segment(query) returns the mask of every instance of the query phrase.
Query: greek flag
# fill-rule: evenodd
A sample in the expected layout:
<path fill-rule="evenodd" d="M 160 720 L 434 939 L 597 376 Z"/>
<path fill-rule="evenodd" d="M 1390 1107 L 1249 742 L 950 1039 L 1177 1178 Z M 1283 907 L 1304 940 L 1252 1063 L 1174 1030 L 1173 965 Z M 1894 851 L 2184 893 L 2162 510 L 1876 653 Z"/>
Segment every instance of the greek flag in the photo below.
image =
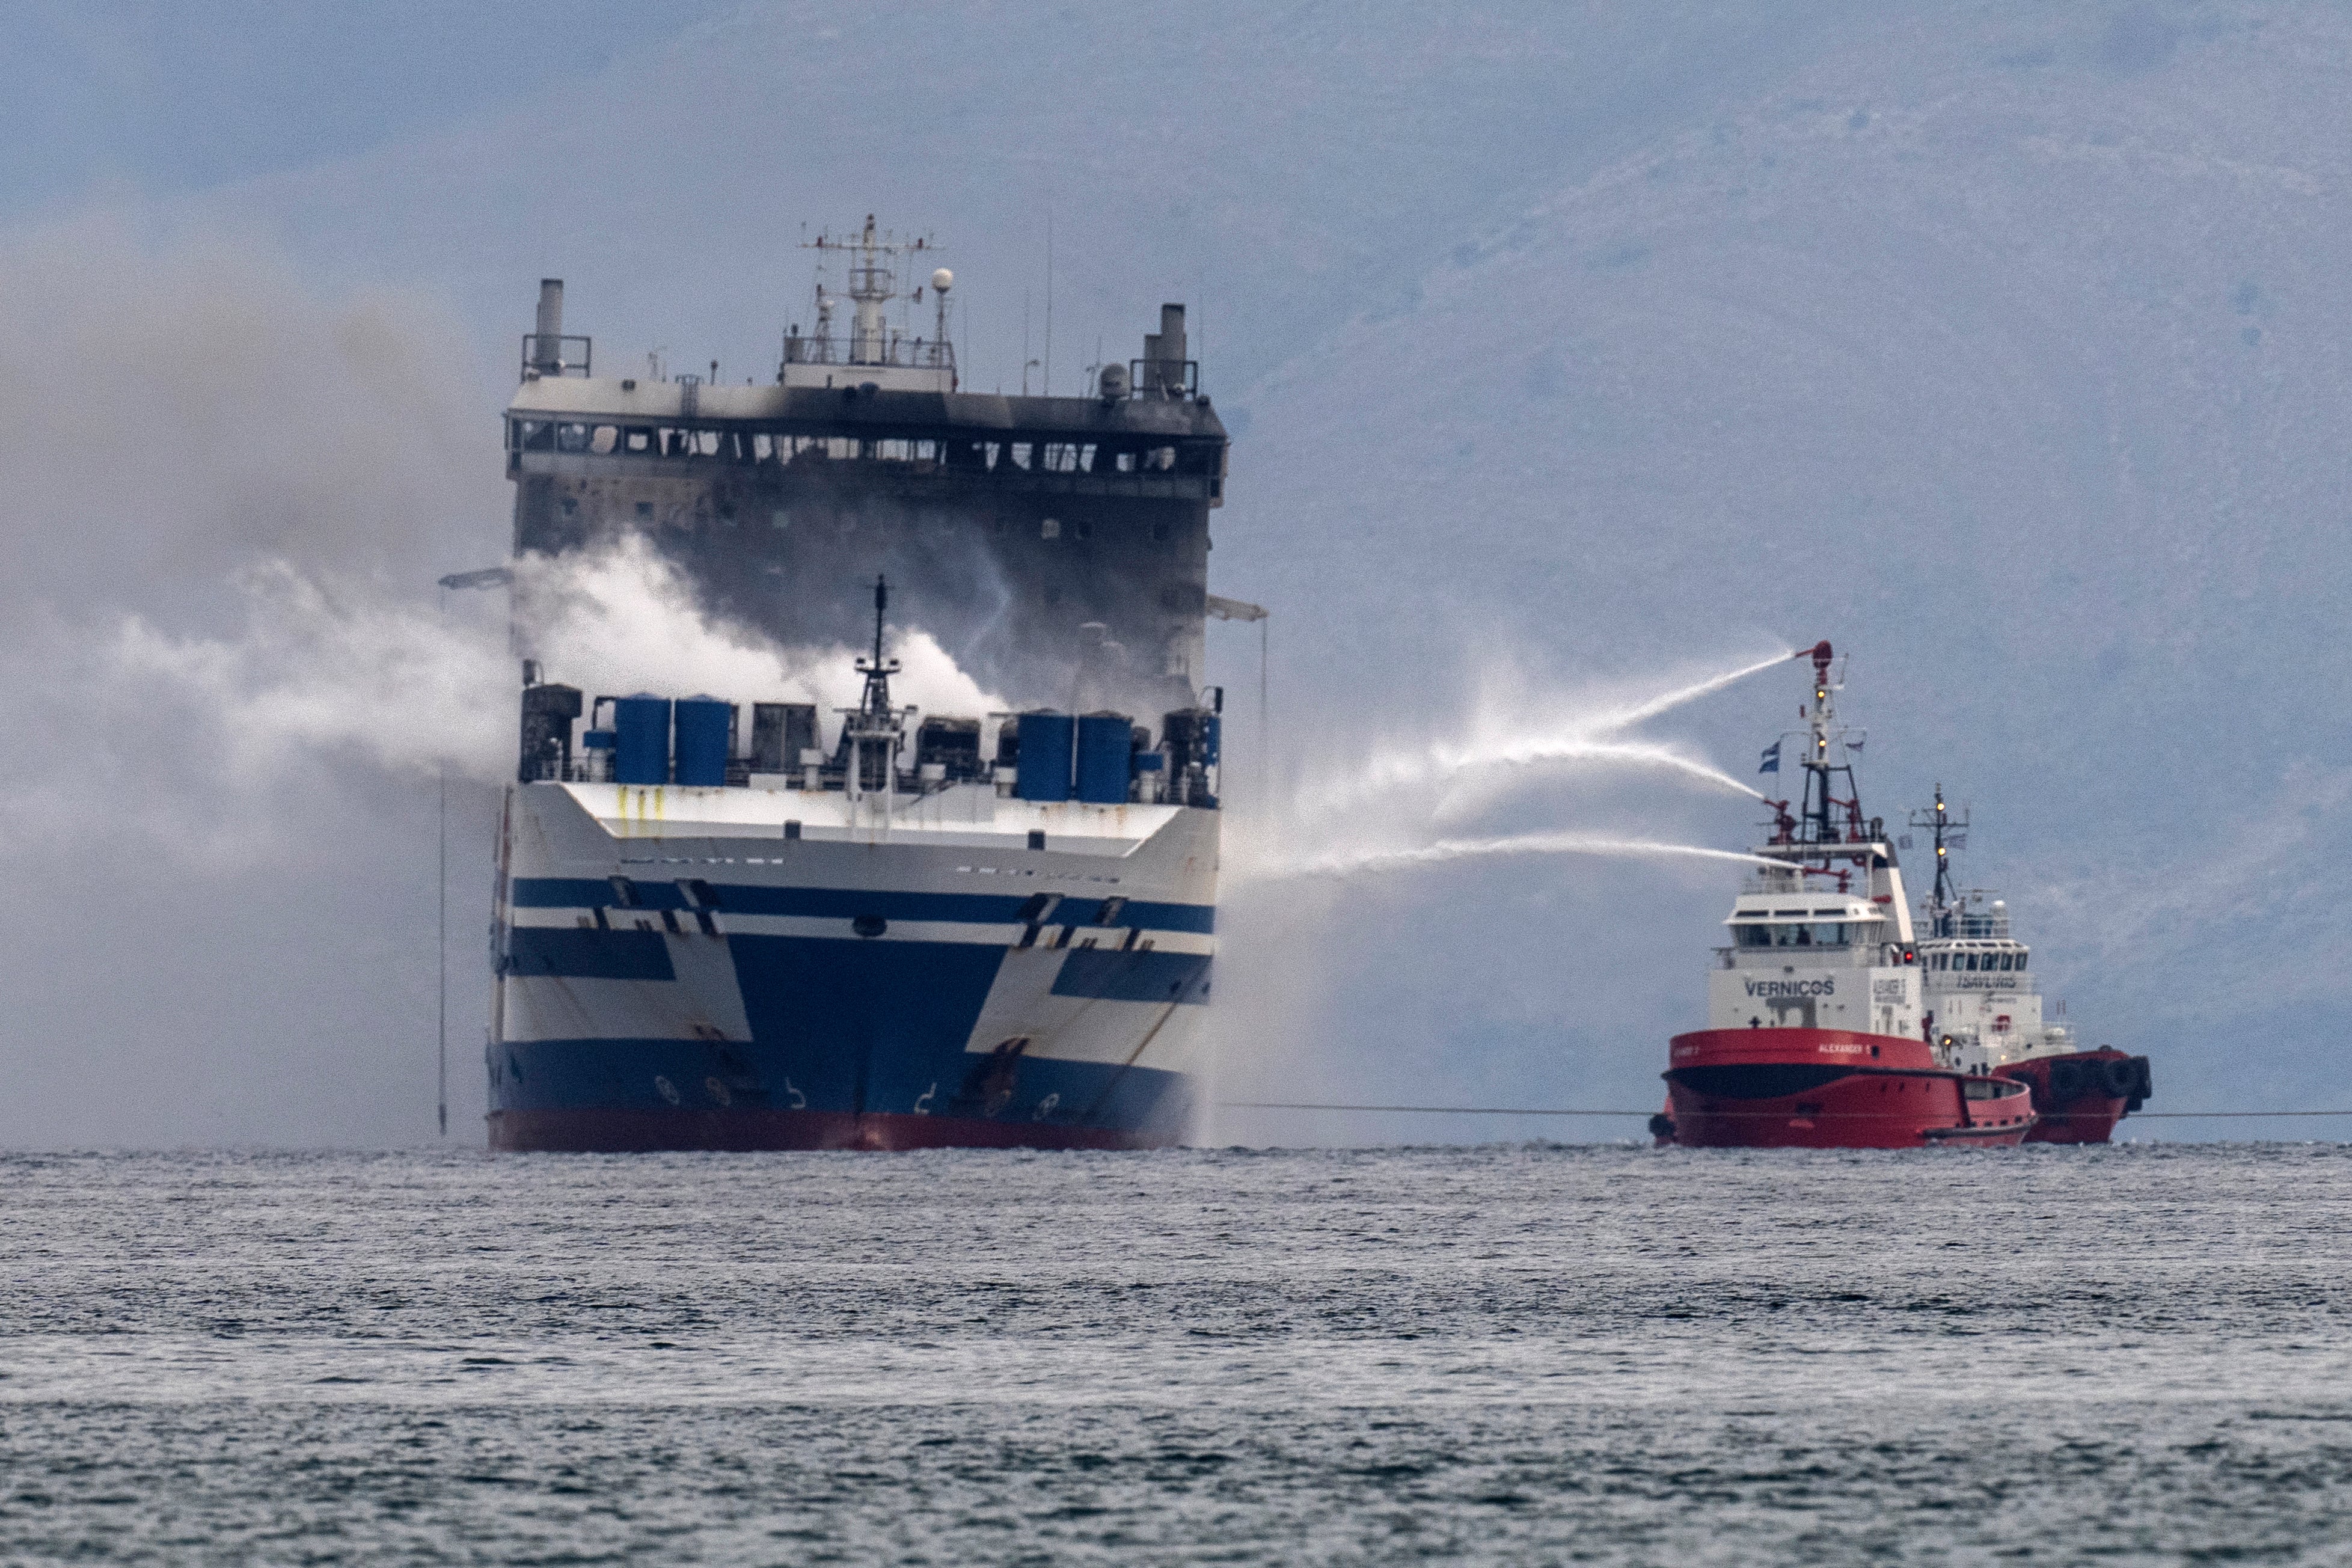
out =
<path fill-rule="evenodd" d="M 1759 770 L 1759 773 L 1777 773 L 1780 769 L 1781 742 L 1777 741 L 1761 753 L 1761 764 Z"/>

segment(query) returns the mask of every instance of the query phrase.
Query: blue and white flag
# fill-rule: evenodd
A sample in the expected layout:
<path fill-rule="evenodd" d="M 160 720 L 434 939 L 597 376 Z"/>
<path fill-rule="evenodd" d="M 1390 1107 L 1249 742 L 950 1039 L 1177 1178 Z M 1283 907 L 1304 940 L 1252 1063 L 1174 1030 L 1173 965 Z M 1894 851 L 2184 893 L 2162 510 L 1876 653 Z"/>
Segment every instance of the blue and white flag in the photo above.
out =
<path fill-rule="evenodd" d="M 1761 752 L 1761 764 L 1759 770 L 1759 773 L 1776 773 L 1780 771 L 1781 742 L 1778 741 Z"/>

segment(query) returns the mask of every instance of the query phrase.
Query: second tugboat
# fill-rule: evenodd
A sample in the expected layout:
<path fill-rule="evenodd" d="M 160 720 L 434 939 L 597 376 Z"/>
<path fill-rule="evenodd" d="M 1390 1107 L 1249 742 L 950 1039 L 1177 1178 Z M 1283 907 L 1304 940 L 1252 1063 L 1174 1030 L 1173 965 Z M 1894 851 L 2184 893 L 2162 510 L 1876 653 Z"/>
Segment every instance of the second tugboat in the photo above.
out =
<path fill-rule="evenodd" d="M 2018 1145 L 2036 1126 L 2030 1085 L 2009 1077 L 1964 1070 L 1926 1031 L 1920 958 L 1900 870 L 1880 819 L 1864 817 L 1849 754 L 1861 742 L 1835 721 L 1832 647 L 1824 640 L 1809 651 L 1814 676 L 1802 733 L 1804 784 L 1800 812 L 1776 801 L 1773 838 L 1754 851 L 1763 865 L 1742 889 L 1727 921 L 1733 935 L 1710 976 L 1708 1028 L 1671 1039 L 1667 1109 L 1650 1124 L 1659 1142 L 1697 1147 L 1907 1148 L 1949 1142 Z M 1787 738 L 1766 753 L 1768 770 L 1778 765 Z"/>
<path fill-rule="evenodd" d="M 1999 1076 L 2030 1085 L 2038 1119 L 2027 1137 L 2028 1142 L 2105 1143 L 2124 1115 L 2138 1110 L 2151 1093 L 2150 1061 L 2105 1046 L 2084 1051 L 2066 1025 L 2047 1022 L 2026 944 L 2013 938 L 2007 904 L 1983 889 L 1958 891 L 1950 879 L 1950 851 L 1965 843 L 1966 814 L 1954 817 L 1937 787 L 1932 809 L 1915 813 L 1912 826 L 1931 831 L 1936 859 L 1936 883 L 1923 908 L 1928 930 L 1917 947 L 1927 1033 L 1940 1058 L 1972 1074 Z"/>

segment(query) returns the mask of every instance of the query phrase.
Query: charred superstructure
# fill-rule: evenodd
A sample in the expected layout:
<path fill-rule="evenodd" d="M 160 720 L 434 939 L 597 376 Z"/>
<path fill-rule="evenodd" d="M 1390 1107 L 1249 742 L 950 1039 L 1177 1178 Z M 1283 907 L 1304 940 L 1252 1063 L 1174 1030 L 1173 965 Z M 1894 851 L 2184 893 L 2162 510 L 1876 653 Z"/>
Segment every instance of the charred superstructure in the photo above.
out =
<path fill-rule="evenodd" d="M 637 542 L 676 569 L 703 611 L 759 631 L 784 648 L 871 647 L 842 678 L 864 683 L 857 705 L 831 711 L 770 694 L 586 693 L 526 663 L 520 766 L 500 836 L 496 992 L 488 1062 L 495 1148 L 1145 1146 L 1181 1139 L 1190 1112 L 1199 1016 L 1209 992 L 1218 851 L 1219 701 L 1202 683 L 1209 511 L 1222 501 L 1227 442 L 1187 352 L 1183 306 L 1170 303 L 1129 364 L 1100 366 L 1085 397 L 1012 396 L 963 390 L 952 346 L 946 268 L 902 290 L 898 271 L 931 261 L 928 241 L 897 242 L 868 221 L 860 234 L 814 247 L 846 287 L 820 280 L 809 321 L 786 327 L 773 379 L 729 386 L 717 374 L 597 374 L 591 340 L 564 333 L 562 283 L 545 281 L 505 429 L 518 556 L 549 558 Z M 889 626 L 927 632 L 963 671 L 1020 712 L 930 714 L 892 705 Z M 546 574 L 518 572 L 518 637 L 530 656 L 534 586 Z"/>
<path fill-rule="evenodd" d="M 1168 303 L 1135 361 L 1101 366 L 1088 396 L 1018 396 L 963 390 L 948 333 L 950 275 L 943 268 L 901 297 L 894 270 L 929 247 L 893 244 L 868 224 L 863 235 L 821 253 L 845 258 L 854 317 L 845 334 L 833 320 L 835 298 L 820 286 L 814 329 L 788 326 L 772 381 L 724 385 L 713 374 L 594 374 L 591 340 L 563 334 L 562 283 L 543 283 L 538 330 L 523 339 L 522 383 L 507 417 L 508 470 L 517 485 L 514 541 L 518 553 L 561 554 L 634 532 L 695 582 L 708 606 L 791 645 L 856 645 L 864 638 L 864 584 L 887 573 L 901 622 L 929 632 L 979 683 L 1021 705 L 1118 703 L 1149 712 L 1189 705 L 1202 681 L 1210 511 L 1222 502 L 1228 441 L 1187 351 L 1184 306 Z M 886 308 L 896 300 L 916 307 L 928 289 L 933 320 L 891 327 Z"/>

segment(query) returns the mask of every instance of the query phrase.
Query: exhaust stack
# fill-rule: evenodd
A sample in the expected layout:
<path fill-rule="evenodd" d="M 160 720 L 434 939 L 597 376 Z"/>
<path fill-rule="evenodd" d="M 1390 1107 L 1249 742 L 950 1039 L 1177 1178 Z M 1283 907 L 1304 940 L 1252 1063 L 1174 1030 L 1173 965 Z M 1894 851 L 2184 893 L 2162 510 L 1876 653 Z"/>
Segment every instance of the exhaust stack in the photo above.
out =
<path fill-rule="evenodd" d="M 1145 336 L 1142 370 L 1142 390 L 1158 392 L 1165 395 L 1181 395 L 1186 389 L 1187 344 L 1185 328 L 1185 307 L 1180 303 L 1162 303 L 1160 331 Z"/>
<path fill-rule="evenodd" d="M 530 368 L 543 376 L 562 375 L 564 367 L 562 354 L 563 280 L 558 279 L 542 279 L 541 287 L 530 363 Z"/>

